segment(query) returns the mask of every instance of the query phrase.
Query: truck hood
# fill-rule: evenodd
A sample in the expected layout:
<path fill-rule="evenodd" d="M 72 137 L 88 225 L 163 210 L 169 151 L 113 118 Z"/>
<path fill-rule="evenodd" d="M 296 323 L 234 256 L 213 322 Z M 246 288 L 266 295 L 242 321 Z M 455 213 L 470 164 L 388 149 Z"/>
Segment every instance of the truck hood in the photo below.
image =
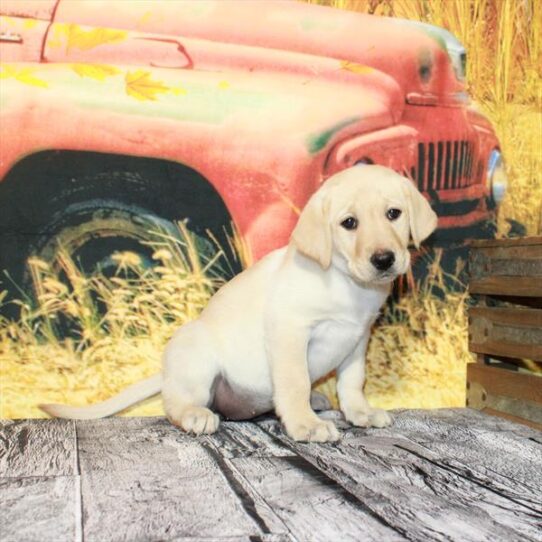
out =
<path fill-rule="evenodd" d="M 384 73 L 395 81 L 400 89 L 403 101 L 430 96 L 437 101 L 445 102 L 465 89 L 456 76 L 444 42 L 429 26 L 414 25 L 409 21 L 402 21 L 291 1 L 204 0 L 161 1 L 91 0 L 80 2 L 61 0 L 54 16 L 55 22 L 101 27 L 117 28 L 140 32 L 206 40 L 226 44 L 235 44 L 282 51 L 286 51 L 339 60 L 345 70 L 360 70 L 360 66 L 367 66 Z"/>
<path fill-rule="evenodd" d="M 0 104 L 5 115 L 10 115 L 15 107 L 31 113 L 34 109 L 49 107 L 52 118 L 69 110 L 71 118 L 97 118 L 102 115 L 110 123 L 112 117 L 106 115 L 121 115 L 135 122 L 138 117 L 147 117 L 146 124 L 173 122 L 197 133 L 210 131 L 217 142 L 226 141 L 262 149 L 268 144 L 299 148 L 303 147 L 306 154 L 315 154 L 334 142 L 339 133 L 342 137 L 361 132 L 383 128 L 391 124 L 390 105 L 382 96 L 368 89 L 347 87 L 336 82 L 316 79 L 308 82 L 298 78 L 278 79 L 271 74 L 261 74 L 256 78 L 251 73 L 161 69 L 144 70 L 136 66 L 60 63 L 25 63 L 24 68 L 19 64 L 1 64 Z"/>

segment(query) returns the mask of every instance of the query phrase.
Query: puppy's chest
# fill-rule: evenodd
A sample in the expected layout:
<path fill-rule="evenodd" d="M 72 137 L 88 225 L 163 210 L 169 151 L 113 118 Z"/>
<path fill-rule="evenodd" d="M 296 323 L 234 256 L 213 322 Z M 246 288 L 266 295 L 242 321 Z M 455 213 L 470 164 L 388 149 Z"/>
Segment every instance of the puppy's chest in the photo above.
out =
<path fill-rule="evenodd" d="M 368 318 L 359 321 L 343 320 L 326 320 L 319 323 L 313 328 L 308 345 L 307 356 L 310 376 L 312 381 L 317 380 L 334 369 L 352 352 L 363 336 L 369 332 L 372 321 Z"/>

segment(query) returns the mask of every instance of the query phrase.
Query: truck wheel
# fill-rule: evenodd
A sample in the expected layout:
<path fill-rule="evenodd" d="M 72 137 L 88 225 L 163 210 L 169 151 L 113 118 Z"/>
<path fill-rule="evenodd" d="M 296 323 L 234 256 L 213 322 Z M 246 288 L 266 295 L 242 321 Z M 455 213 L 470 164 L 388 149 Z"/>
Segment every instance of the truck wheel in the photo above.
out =
<path fill-rule="evenodd" d="M 35 256 L 48 262 L 61 280 L 67 279 L 62 273 L 57 251 L 62 247 L 86 276 L 98 271 L 110 277 L 118 270 L 113 254 L 128 251 L 136 254 L 144 268 L 158 264 L 151 258 L 155 249 L 148 242 L 158 241 L 157 232 L 179 238 L 179 233 L 175 221 L 187 220 L 187 228 L 195 237 L 196 246 L 205 259 L 217 250 L 206 234 L 207 227 L 220 238 L 229 222 L 227 214 L 214 213 L 210 225 L 209 198 L 202 195 L 202 205 L 194 205 L 194 190 L 190 188 L 181 189 L 168 178 L 125 171 L 112 171 L 84 176 L 79 176 L 60 183 L 60 189 L 51 188 L 29 198 L 25 212 L 18 212 L 10 225 L 1 227 L 6 231 L 15 232 L 15 236 L 0 234 L 0 262 L 10 278 L 2 276 L 0 290 L 7 287 L 11 298 L 25 295 L 33 299 L 32 279 L 27 263 L 28 257 Z M 184 194 L 193 201 L 182 202 Z M 198 207 L 204 208 L 204 214 L 198 213 Z M 10 312 L 3 306 L 2 313 Z"/>
<path fill-rule="evenodd" d="M 113 200 L 92 200 L 70 205 L 58 216 L 54 219 L 40 235 L 38 241 L 32 246 L 31 253 L 50 264 L 55 272 L 59 273 L 58 251 L 61 247 L 87 276 L 99 272 L 112 277 L 118 266 L 113 257 L 115 253 L 130 251 L 136 255 L 144 268 L 152 267 L 153 263 L 152 254 L 155 250 L 148 244 L 157 241 L 156 231 L 177 238 L 177 229 L 172 221 L 162 218 L 140 207 Z M 25 275 L 25 283 L 28 283 L 28 269 Z"/>

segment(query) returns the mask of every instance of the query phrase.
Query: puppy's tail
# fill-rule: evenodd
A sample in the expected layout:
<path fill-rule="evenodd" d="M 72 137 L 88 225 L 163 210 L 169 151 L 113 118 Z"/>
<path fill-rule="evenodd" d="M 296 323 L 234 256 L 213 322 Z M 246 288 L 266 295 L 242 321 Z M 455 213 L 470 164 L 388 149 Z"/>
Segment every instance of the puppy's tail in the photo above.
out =
<path fill-rule="evenodd" d="M 39 405 L 39 408 L 48 414 L 53 417 L 73 419 L 96 419 L 106 417 L 114 414 L 136 403 L 154 395 L 161 391 L 162 379 L 161 372 L 144 380 L 131 385 L 115 396 L 102 402 L 92 405 L 83 407 L 79 407 L 57 404 L 45 404 Z"/>

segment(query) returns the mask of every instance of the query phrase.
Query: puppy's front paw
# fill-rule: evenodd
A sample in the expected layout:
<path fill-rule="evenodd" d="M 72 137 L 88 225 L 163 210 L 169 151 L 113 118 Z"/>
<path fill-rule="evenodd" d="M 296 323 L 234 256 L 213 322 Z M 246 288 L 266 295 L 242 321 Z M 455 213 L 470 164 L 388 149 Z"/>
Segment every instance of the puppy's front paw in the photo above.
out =
<path fill-rule="evenodd" d="M 355 426 L 364 427 L 374 427 L 381 428 L 389 426 L 392 422 L 392 418 L 385 410 L 379 409 L 372 409 L 368 410 L 362 410 L 352 411 L 345 414 L 346 419 Z"/>
<path fill-rule="evenodd" d="M 324 442 L 336 441 L 340 438 L 339 433 L 335 425 L 332 421 L 324 421 L 315 416 L 315 419 L 310 419 L 298 421 L 291 423 L 285 423 L 286 433 L 292 438 L 297 441 Z"/>
<path fill-rule="evenodd" d="M 219 422 L 219 417 L 207 408 L 193 406 L 185 409 L 177 416 L 168 415 L 168 417 L 173 424 L 179 427 L 188 433 L 192 433 L 197 435 L 214 433 L 218 428 Z"/>
<path fill-rule="evenodd" d="M 381 428 L 386 427 L 391 425 L 393 421 L 392 417 L 389 413 L 382 409 L 372 409 L 370 416 L 370 422 L 372 427 Z"/>

